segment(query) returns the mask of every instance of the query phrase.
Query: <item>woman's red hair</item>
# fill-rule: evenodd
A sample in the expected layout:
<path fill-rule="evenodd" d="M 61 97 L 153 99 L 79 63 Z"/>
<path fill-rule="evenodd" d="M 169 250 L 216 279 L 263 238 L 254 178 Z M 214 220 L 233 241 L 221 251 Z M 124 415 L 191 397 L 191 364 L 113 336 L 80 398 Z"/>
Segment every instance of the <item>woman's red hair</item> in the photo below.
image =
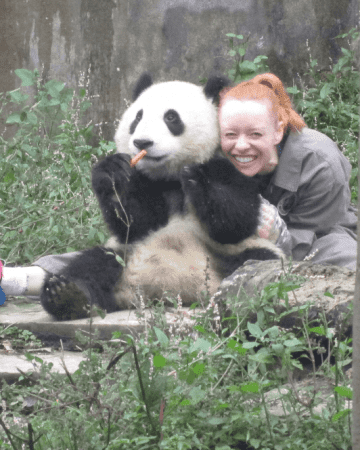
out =
<path fill-rule="evenodd" d="M 262 101 L 266 100 L 270 101 L 272 111 L 279 121 L 283 121 L 283 126 L 285 133 L 289 127 L 293 131 L 301 131 L 306 125 L 302 118 L 293 108 L 289 97 L 285 89 L 283 84 L 279 78 L 273 74 L 269 73 L 265 73 L 256 76 L 252 79 L 241 83 L 234 87 L 226 88 L 221 91 L 220 96 L 220 102 L 219 111 L 224 104 L 229 99 Z"/>

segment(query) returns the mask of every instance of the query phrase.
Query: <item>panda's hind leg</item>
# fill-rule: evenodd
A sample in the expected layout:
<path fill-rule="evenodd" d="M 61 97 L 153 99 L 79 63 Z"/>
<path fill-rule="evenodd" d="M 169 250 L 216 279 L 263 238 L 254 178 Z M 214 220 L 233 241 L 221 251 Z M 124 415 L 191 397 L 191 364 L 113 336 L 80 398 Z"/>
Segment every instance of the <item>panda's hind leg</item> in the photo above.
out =
<path fill-rule="evenodd" d="M 74 282 L 70 281 L 62 275 L 50 274 L 46 279 L 41 296 L 41 302 L 44 309 L 58 320 L 70 320 L 84 318 L 88 316 L 89 312 L 89 304 L 88 299 L 84 291 L 79 288 Z"/>
<path fill-rule="evenodd" d="M 41 303 L 45 310 L 57 320 L 71 320 L 83 318 L 88 316 L 92 305 L 97 306 L 109 312 L 119 309 L 114 298 L 114 287 L 121 277 L 123 268 L 116 258 L 116 254 L 111 250 L 101 247 L 96 247 L 82 252 L 77 256 L 58 274 L 48 274 L 45 280 L 44 286 L 41 295 Z"/>

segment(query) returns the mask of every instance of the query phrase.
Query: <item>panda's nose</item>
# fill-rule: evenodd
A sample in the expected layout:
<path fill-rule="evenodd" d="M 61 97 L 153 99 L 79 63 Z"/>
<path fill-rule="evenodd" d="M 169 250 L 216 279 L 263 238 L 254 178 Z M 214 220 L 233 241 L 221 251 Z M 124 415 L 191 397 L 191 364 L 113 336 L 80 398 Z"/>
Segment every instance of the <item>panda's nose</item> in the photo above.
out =
<path fill-rule="evenodd" d="M 149 140 L 141 139 L 135 139 L 133 142 L 136 147 L 141 150 L 147 149 L 148 148 L 153 145 L 154 142 Z"/>

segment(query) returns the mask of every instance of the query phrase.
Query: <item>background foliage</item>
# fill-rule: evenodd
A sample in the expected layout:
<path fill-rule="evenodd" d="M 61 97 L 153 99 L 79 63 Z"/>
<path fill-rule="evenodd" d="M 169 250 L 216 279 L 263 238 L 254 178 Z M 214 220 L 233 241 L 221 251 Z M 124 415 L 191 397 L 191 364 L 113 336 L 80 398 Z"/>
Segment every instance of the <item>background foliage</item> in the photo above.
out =
<path fill-rule="evenodd" d="M 41 255 L 73 251 L 104 243 L 106 239 L 106 231 L 97 203 L 91 190 L 91 166 L 100 158 L 112 152 L 116 144 L 102 140 L 94 147 L 89 144 L 93 129 L 93 124 L 83 125 L 83 112 L 91 106 L 84 78 L 76 92 L 54 79 L 44 83 L 36 70 L 17 69 L 15 74 L 21 79 L 22 87 L 11 92 L 0 94 L 0 115 L 6 104 L 12 111 L 5 121 L 8 125 L 17 128 L 14 139 L 6 140 L 0 135 L 0 219 L 2 226 L 0 230 L 0 256 L 8 264 L 28 264 Z M 359 134 L 359 73 L 355 68 L 353 51 L 342 48 L 343 57 L 326 72 L 317 71 L 317 61 L 310 58 L 308 74 L 304 74 L 304 81 L 301 87 L 294 86 L 288 88 L 297 109 L 303 116 L 308 126 L 317 129 L 336 141 L 353 166 L 351 181 L 352 201 L 357 200 L 357 145 Z M 248 38 L 229 32 L 229 77 L 237 83 L 269 70 L 266 56 L 260 54 L 252 62 L 246 59 Z M 360 34 L 354 29 L 338 38 L 353 40 Z M 35 95 L 28 95 L 29 86 Z"/>
<path fill-rule="evenodd" d="M 72 251 L 105 242 L 105 230 L 100 212 L 91 189 L 90 175 L 92 163 L 114 150 L 116 144 L 102 141 L 95 148 L 87 143 L 92 134 L 92 125 L 82 126 L 82 113 L 92 105 L 87 98 L 86 87 L 80 87 L 77 93 L 66 87 L 64 83 L 54 80 L 43 84 L 37 71 L 31 72 L 25 69 L 15 70 L 24 87 L 31 87 L 36 91 L 33 97 L 25 93 L 23 88 L 1 95 L 2 107 L 8 104 L 13 111 L 7 118 L 6 123 L 18 127 L 13 140 L 7 141 L 0 137 L 0 219 L 2 226 L 0 232 L 0 255 L 8 263 L 27 264 L 43 254 Z"/>

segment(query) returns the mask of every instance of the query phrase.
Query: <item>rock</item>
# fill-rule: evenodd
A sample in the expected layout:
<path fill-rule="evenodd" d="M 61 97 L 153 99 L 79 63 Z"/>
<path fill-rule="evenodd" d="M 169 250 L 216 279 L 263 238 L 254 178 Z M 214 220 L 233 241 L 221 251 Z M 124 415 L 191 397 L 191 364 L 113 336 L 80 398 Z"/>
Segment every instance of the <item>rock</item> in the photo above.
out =
<path fill-rule="evenodd" d="M 300 287 L 288 292 L 288 303 L 290 308 L 310 303 L 308 314 L 309 320 L 320 319 L 321 314 L 325 314 L 329 327 L 335 327 L 348 335 L 351 331 L 351 311 L 349 307 L 354 296 L 355 282 L 355 272 L 347 268 L 331 265 L 319 265 L 308 262 L 294 263 L 290 273 L 285 266 L 285 272 L 280 261 L 247 261 L 243 266 L 239 268 L 230 276 L 223 280 L 218 291 L 212 299 L 219 304 L 220 314 L 227 317 L 232 311 L 244 315 L 249 314 L 249 321 L 256 321 L 256 312 L 251 312 L 250 299 L 260 294 L 269 283 L 277 282 L 281 279 L 285 281 L 297 279 L 302 282 Z M 295 311 L 283 317 L 278 323 L 281 327 L 290 328 L 301 325 L 300 315 Z M 287 310 L 285 299 L 274 299 L 274 309 L 279 314 Z"/>

